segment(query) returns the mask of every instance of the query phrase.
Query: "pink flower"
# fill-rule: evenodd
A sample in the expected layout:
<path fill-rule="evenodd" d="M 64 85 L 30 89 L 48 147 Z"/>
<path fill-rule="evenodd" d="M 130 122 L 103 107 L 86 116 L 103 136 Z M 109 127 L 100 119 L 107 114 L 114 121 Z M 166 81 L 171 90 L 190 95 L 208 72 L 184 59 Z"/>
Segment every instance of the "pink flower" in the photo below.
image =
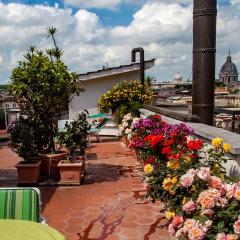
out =
<path fill-rule="evenodd" d="M 209 196 L 211 195 L 206 193 L 208 192 L 205 191 L 203 192 L 201 192 L 199 196 L 197 202 L 203 207 L 201 208 L 208 209 L 212 208 L 214 207 L 216 202 L 214 198 L 215 197 Z"/>
<path fill-rule="evenodd" d="M 180 216 L 175 216 L 173 219 L 171 225 L 172 223 L 173 228 L 177 229 L 178 228 L 182 225 L 183 221 L 183 218 Z"/>
<path fill-rule="evenodd" d="M 193 227 L 193 228 L 189 230 L 188 236 L 190 240 L 202 240 L 204 237 L 204 233 L 202 229 L 198 227 Z"/>
<path fill-rule="evenodd" d="M 235 240 L 239 239 L 238 236 L 239 235 L 233 234 L 228 234 L 227 236 L 227 240 Z"/>
<path fill-rule="evenodd" d="M 180 182 L 181 186 L 185 188 L 188 187 L 189 187 L 193 184 L 194 178 L 191 174 L 187 174 L 183 175 L 180 179 Z"/>
<path fill-rule="evenodd" d="M 176 235 L 175 235 L 178 239 L 183 233 L 184 235 L 184 231 L 182 227 L 181 229 L 177 230 Z"/>
<path fill-rule="evenodd" d="M 198 225 L 197 224 L 196 220 L 192 219 L 187 219 L 184 223 L 184 224 L 183 228 L 185 232 L 187 232 L 194 227 Z"/>
<path fill-rule="evenodd" d="M 238 186 L 236 186 L 233 191 L 233 195 L 235 199 L 240 200 L 240 187 Z"/>
<path fill-rule="evenodd" d="M 209 185 L 214 188 L 217 189 L 221 190 L 223 186 L 222 185 L 222 180 L 219 178 L 215 176 L 211 176 L 209 181 Z"/>
<path fill-rule="evenodd" d="M 193 176 L 194 177 L 195 177 L 198 171 L 198 170 L 193 169 L 189 169 L 187 172 L 187 174 L 189 174 Z"/>
<path fill-rule="evenodd" d="M 201 215 L 206 215 L 210 217 L 215 213 L 212 209 L 203 209 L 205 210 L 201 211 Z"/>
<path fill-rule="evenodd" d="M 168 229 L 168 231 L 171 236 L 175 236 L 176 232 L 175 229 L 174 229 L 172 224 L 169 224 Z"/>
<path fill-rule="evenodd" d="M 225 233 L 218 233 L 216 237 L 216 240 L 227 240 L 227 237 Z"/>
<path fill-rule="evenodd" d="M 236 234 L 240 234 L 240 219 L 238 219 L 234 224 L 234 226 L 233 224 L 234 231 Z"/>
<path fill-rule="evenodd" d="M 204 232 L 205 233 L 210 229 L 212 225 L 212 221 L 211 220 L 207 220 L 202 227 L 202 229 Z"/>
<path fill-rule="evenodd" d="M 185 212 L 191 212 L 195 210 L 196 208 L 196 204 L 192 201 L 191 201 L 187 202 L 187 203 L 183 205 L 182 210 Z"/>
<path fill-rule="evenodd" d="M 202 180 L 204 181 L 208 181 L 210 178 L 210 169 L 206 167 L 201 167 L 199 171 L 197 173 L 197 177 Z"/>
<path fill-rule="evenodd" d="M 221 196 L 218 200 L 218 204 L 217 205 L 222 207 L 226 206 L 228 202 L 227 198 L 223 198 Z"/>
<path fill-rule="evenodd" d="M 223 188 L 225 192 L 225 194 L 228 199 L 231 199 L 233 197 L 235 188 L 236 188 L 236 184 L 224 184 Z"/>

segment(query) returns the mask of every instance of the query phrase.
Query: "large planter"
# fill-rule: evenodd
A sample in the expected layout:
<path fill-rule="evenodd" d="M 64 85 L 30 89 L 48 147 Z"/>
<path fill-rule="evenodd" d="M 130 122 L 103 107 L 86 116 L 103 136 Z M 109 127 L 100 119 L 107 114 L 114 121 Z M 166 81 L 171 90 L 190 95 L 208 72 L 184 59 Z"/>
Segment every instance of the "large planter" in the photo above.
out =
<path fill-rule="evenodd" d="M 62 153 L 50 154 L 39 154 L 39 160 L 41 160 L 41 176 L 45 177 L 46 178 L 50 178 L 55 180 L 59 180 L 60 178 L 60 172 L 58 166 L 59 162 L 62 160 L 66 159 L 67 153 L 65 152 L 60 152 Z"/>
<path fill-rule="evenodd" d="M 18 176 L 18 184 L 37 184 L 40 176 L 40 166 L 41 162 L 39 161 L 38 161 L 31 163 L 27 163 L 23 161 L 19 163 L 15 166 L 17 168 Z"/>
<path fill-rule="evenodd" d="M 62 160 L 58 165 L 58 167 L 60 171 L 60 183 L 63 184 L 80 184 L 82 176 L 84 175 L 85 169 L 85 161 L 83 158 L 82 160 L 78 160 L 80 161 L 76 163 L 72 163 L 68 160 Z"/>

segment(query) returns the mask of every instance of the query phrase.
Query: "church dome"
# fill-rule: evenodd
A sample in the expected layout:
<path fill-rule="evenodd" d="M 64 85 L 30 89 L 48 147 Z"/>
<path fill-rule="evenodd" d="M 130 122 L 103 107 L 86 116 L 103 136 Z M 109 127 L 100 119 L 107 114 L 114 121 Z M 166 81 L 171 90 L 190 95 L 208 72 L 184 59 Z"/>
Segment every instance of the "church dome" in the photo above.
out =
<path fill-rule="evenodd" d="M 236 65 L 232 62 L 230 54 L 228 55 L 230 56 L 228 56 L 226 61 L 221 68 L 220 73 L 221 74 L 227 74 L 238 75 L 238 73 Z"/>
<path fill-rule="evenodd" d="M 177 82 L 181 82 L 183 80 L 182 76 L 178 71 L 178 73 L 174 75 L 174 81 Z"/>

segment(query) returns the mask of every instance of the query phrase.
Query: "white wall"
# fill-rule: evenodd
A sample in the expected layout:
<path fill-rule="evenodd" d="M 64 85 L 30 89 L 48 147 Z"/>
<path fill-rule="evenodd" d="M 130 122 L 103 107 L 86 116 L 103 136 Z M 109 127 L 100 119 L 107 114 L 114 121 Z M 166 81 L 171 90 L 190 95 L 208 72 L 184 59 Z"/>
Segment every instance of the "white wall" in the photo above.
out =
<path fill-rule="evenodd" d="M 74 99 L 70 102 L 69 107 L 69 118 L 72 119 L 76 116 L 77 113 L 83 111 L 81 110 L 87 109 L 91 115 L 92 114 L 98 113 L 98 107 L 97 103 L 100 96 L 105 93 L 109 90 L 119 82 L 121 82 L 125 80 L 129 81 L 132 80 L 139 80 L 139 70 L 138 70 L 128 73 L 123 73 L 106 77 L 96 79 L 88 80 L 81 82 L 81 83 L 80 87 L 84 88 L 86 92 L 80 94 L 79 96 L 74 97 Z"/>

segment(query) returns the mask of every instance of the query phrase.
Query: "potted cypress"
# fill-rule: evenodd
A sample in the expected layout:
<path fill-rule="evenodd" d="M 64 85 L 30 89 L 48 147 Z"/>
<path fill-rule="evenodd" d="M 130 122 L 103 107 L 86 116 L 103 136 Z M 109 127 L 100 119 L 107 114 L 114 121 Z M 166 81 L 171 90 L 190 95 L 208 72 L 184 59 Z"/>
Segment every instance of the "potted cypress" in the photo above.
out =
<path fill-rule="evenodd" d="M 17 170 L 18 174 L 18 184 L 34 184 L 38 183 L 39 178 L 40 174 L 40 163 L 41 163 L 38 159 L 38 154 L 42 147 L 39 144 L 39 138 L 34 136 L 39 129 L 36 128 L 37 125 L 34 116 L 30 116 L 26 117 L 21 115 L 15 122 L 11 130 L 11 144 L 14 149 L 23 160 L 16 165 Z"/>
<path fill-rule="evenodd" d="M 42 130 L 44 130 L 37 134 L 41 134 L 41 138 L 42 150 L 39 156 L 42 162 L 41 165 L 41 175 L 56 180 L 58 180 L 60 176 L 57 165 L 61 160 L 66 158 L 66 153 L 57 151 L 55 147 L 55 139 L 58 131 L 57 122 L 57 116 L 62 114 L 61 112 L 68 110 L 68 105 L 74 95 L 78 95 L 83 90 L 77 87 L 76 82 L 78 79 L 78 74 L 70 71 L 64 63 L 61 58 L 63 51 L 57 46 L 55 37 L 54 37 L 57 31 L 55 28 L 48 28 L 48 37 L 52 38 L 54 45 L 53 49 L 39 50 L 32 46 L 28 51 L 23 61 L 19 61 L 18 66 L 13 70 L 10 85 L 10 91 L 20 105 L 22 113 L 27 116 L 33 113 L 38 119 L 39 124 L 43 126 Z"/>
<path fill-rule="evenodd" d="M 81 176 L 84 175 L 85 169 L 85 148 L 87 147 L 88 135 L 88 130 L 90 129 L 90 125 L 87 121 L 87 117 L 88 113 L 86 112 L 81 112 L 76 118 L 76 119 L 65 125 L 65 131 L 59 134 L 58 139 L 60 144 L 66 147 L 68 151 L 67 158 L 66 160 L 62 160 L 58 165 L 60 170 L 61 182 L 63 184 L 80 184 L 81 180 Z"/>

